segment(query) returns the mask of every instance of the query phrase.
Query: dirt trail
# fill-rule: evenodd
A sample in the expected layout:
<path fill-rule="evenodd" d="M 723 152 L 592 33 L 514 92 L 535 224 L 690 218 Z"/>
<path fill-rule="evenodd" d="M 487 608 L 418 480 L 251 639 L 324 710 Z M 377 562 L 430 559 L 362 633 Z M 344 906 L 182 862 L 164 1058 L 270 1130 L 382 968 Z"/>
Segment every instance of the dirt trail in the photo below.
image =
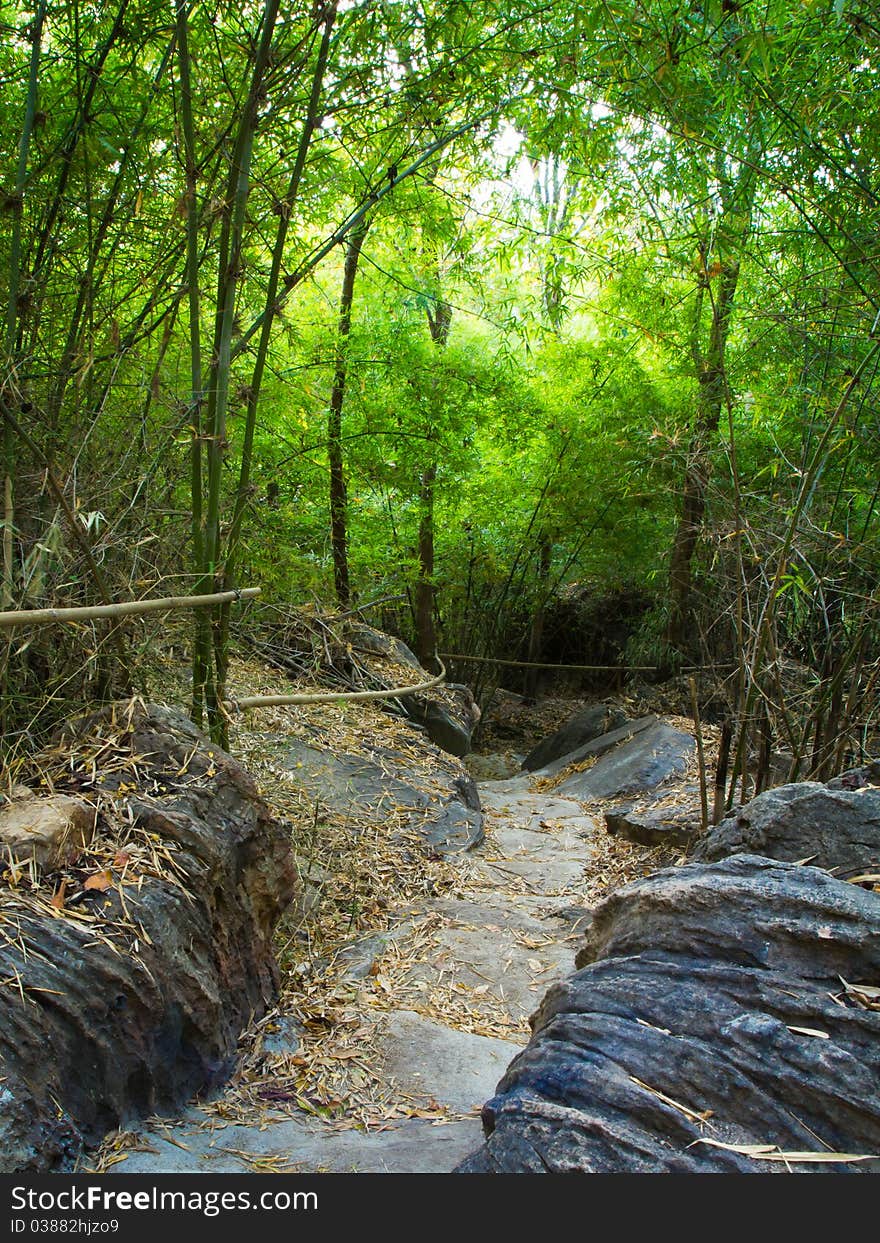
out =
<path fill-rule="evenodd" d="M 263 1023 L 243 1062 L 252 1069 L 263 1059 L 260 1076 L 240 1072 L 223 1091 L 174 1120 L 156 1120 L 108 1139 L 96 1167 L 127 1173 L 287 1171 L 449 1172 L 480 1140 L 479 1108 L 528 1036 L 527 1019 L 553 981 L 571 970 L 593 864 L 601 859 L 607 837 L 579 803 L 530 790 L 526 775 L 479 785 L 486 816 L 486 841 L 478 848 L 454 859 L 455 885 L 389 912 L 386 930 L 350 941 L 310 987 L 326 994 L 327 1032 L 305 1030 L 283 1009 Z M 310 1063 L 312 1093 L 298 1089 L 297 1070 Z"/>
<path fill-rule="evenodd" d="M 423 779 L 426 796 L 441 758 L 412 727 L 370 704 L 263 709 L 237 728 L 234 753 L 254 774 L 277 814 L 289 820 L 303 894 L 275 934 L 282 985 L 277 1007 L 242 1035 L 235 1067 L 217 1065 L 222 1085 L 173 1119 L 149 1119 L 112 1134 L 82 1165 L 100 1172 L 448 1172 L 481 1142 L 480 1108 L 530 1034 L 528 1020 L 553 982 L 571 972 L 587 910 L 612 889 L 669 863 L 669 853 L 608 836 L 598 804 L 585 805 L 555 793 L 556 780 L 526 774 L 479 781 L 517 768 L 521 754 L 550 733 L 582 703 L 547 699 L 537 709 L 503 694 L 483 744 L 494 753 L 469 759 L 485 814 L 485 842 L 464 853 L 434 854 L 412 825 L 412 810 L 394 805 L 391 783 L 361 815 L 338 789 L 309 793 L 300 762 L 302 743 L 319 745 L 332 755 L 371 755 L 384 771 L 386 757 L 407 757 L 407 781 Z M 257 662 L 238 661 L 233 671 L 234 693 L 262 690 L 267 670 Z M 634 717 L 645 709 L 629 702 L 620 705 Z"/>

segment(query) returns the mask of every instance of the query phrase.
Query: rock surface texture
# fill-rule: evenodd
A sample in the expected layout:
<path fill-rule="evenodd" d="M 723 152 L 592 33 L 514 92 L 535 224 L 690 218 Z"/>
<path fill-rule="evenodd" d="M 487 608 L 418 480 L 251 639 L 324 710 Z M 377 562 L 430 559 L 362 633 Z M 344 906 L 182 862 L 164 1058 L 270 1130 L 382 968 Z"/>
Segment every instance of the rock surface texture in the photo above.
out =
<path fill-rule="evenodd" d="M 429 691 L 400 697 L 396 703 L 408 719 L 424 730 L 431 741 L 447 753 L 461 758 L 470 752 L 472 735 L 481 715 L 469 687 L 460 684 L 446 683 Z M 403 684 L 427 680 L 429 675 L 421 666 L 418 659 L 403 641 L 371 627 L 360 621 L 350 626 L 350 639 L 352 647 L 362 661 L 366 659 L 378 681 L 392 687 L 398 680 L 382 667 L 381 662 L 388 660 L 420 675 Z"/>
<path fill-rule="evenodd" d="M 378 823 L 387 823 L 392 812 L 399 818 L 402 831 L 416 830 L 440 854 L 470 849 L 483 838 L 483 817 L 476 785 L 468 772 L 432 748 L 421 748 L 417 754 L 385 745 L 349 754 L 315 739 L 313 743 L 289 737 L 278 752 L 285 768 L 295 772 L 298 782 L 318 804 L 345 812 L 348 808 Z M 427 774 L 425 760 L 430 761 Z"/>
<path fill-rule="evenodd" d="M 617 729 L 626 722 L 623 712 L 608 705 L 601 703 L 590 705 L 575 714 L 558 731 L 542 741 L 528 753 L 522 762 L 522 769 L 531 772 L 542 769 L 553 762 L 576 751 L 580 748 L 600 737 Z"/>
<path fill-rule="evenodd" d="M 808 783 L 763 795 L 707 838 L 702 855 L 732 857 L 660 871 L 621 889 L 594 909 L 573 975 L 550 990 L 533 1020 L 533 1039 L 511 1065 L 483 1112 L 485 1145 L 458 1167 L 461 1172 L 663 1172 L 880 1171 L 880 894 L 808 866 L 741 852 L 756 842 L 785 857 L 819 856 L 825 865 L 862 873 L 876 857 L 875 794 L 866 784 L 854 790 L 852 778 L 834 790 Z"/>
<path fill-rule="evenodd" d="M 332 957 L 303 962 L 308 1000 L 301 1013 L 298 985 L 263 1046 L 251 1079 L 237 1075 L 218 1096 L 164 1122 L 152 1121 L 128 1133 L 111 1172 L 371 1171 L 498 1172 L 858 1170 L 880 1168 L 880 1162 L 805 1165 L 794 1153 L 868 1155 L 880 1152 L 880 895 L 818 869 L 749 854 L 652 872 L 592 906 L 624 858 L 631 877 L 669 857 L 611 840 L 599 823 L 599 810 L 566 796 L 551 783 L 524 773 L 480 784 L 486 838 L 469 851 L 425 852 L 436 870 L 428 886 L 402 894 L 382 927 L 363 926 L 334 947 Z M 378 732 L 340 719 L 345 728 L 314 722 L 302 744 L 347 761 L 378 760 L 386 786 L 363 786 L 355 769 L 331 783 L 341 798 L 363 795 L 363 815 L 353 822 L 367 841 L 380 829 L 393 845 L 426 810 L 395 787 L 395 809 L 380 800 L 389 780 L 427 788 L 439 753 L 416 757 L 409 725 Z M 256 744 L 306 782 L 311 759 L 297 769 L 289 733 Z M 303 1107 L 326 1084 L 335 1114 L 325 1122 Z M 656 780 L 650 748 L 629 767 L 628 782 Z M 611 760 L 656 723 L 635 722 L 614 740 Z M 674 787 L 653 786 L 659 804 L 694 795 L 686 777 Z M 440 756 L 446 774 L 431 796 L 446 796 L 459 765 Z M 360 1108 L 381 1125 L 362 1133 Z M 688 739 L 682 735 L 677 760 L 687 763 Z M 254 1100 L 275 1102 L 254 1119 Z"/>
<path fill-rule="evenodd" d="M 98 817 L 94 838 L 75 858 L 66 855 L 64 875 L 43 877 L 38 889 L 11 886 L 0 895 L 0 977 L 17 985 L 0 989 L 0 1168 L 7 1172 L 68 1167 L 82 1147 L 128 1119 L 168 1110 L 227 1073 L 240 1031 L 252 1016 L 262 1014 L 275 994 L 278 976 L 271 943 L 274 925 L 293 895 L 295 881 L 288 830 L 272 816 L 250 777 L 234 759 L 209 744 L 184 716 L 163 708 L 126 705 L 92 718 L 72 745 L 70 782 Z"/>
<path fill-rule="evenodd" d="M 682 808 L 676 808 L 660 811 L 651 809 L 639 810 L 624 806 L 619 806 L 606 810 L 604 814 L 606 830 L 613 836 L 619 836 L 636 843 L 649 846 L 668 845 L 686 849 L 694 843 L 701 831 L 701 814 L 699 806 L 690 805 Z"/>
<path fill-rule="evenodd" d="M 366 1133 L 289 1108 L 247 1125 L 227 1124 L 238 1116 L 234 1084 L 218 1099 L 219 1119 L 209 1102 L 163 1124 L 144 1125 L 110 1173 L 240 1173 L 254 1168 L 309 1171 L 449 1173 L 481 1140 L 480 1108 L 527 1039 L 526 1021 L 553 981 L 570 973 L 579 936 L 572 925 L 572 912 L 581 917 L 584 878 L 603 833 L 578 803 L 530 791 L 527 775 L 479 784 L 485 812 L 485 838 L 475 849 L 444 854 L 441 867 L 455 868 L 455 886 L 407 900 L 385 931 L 360 934 L 339 952 L 333 968 L 335 1010 L 344 996 L 370 1032 L 365 1042 L 343 1051 L 343 1066 L 363 1065 L 380 1077 L 400 1112 Z M 341 1038 L 346 1025 L 325 1029 L 306 1037 L 314 1051 Z M 281 1061 L 276 1074 L 282 1085 L 291 1068 Z M 445 771 L 455 772 L 454 760 L 439 757 Z M 429 769 L 439 762 L 431 747 Z M 394 749 L 386 734 L 383 749 Z"/>
<path fill-rule="evenodd" d="M 95 810 L 83 800 L 62 795 L 39 796 L 19 787 L 17 794 L 0 811 L 0 850 L 4 859 L 27 865 L 32 859 L 38 869 L 50 871 L 77 857 L 91 841 L 95 823 Z"/>
<path fill-rule="evenodd" d="M 650 790 L 684 772 L 696 744 L 691 736 L 661 721 L 646 724 L 639 722 L 628 726 L 634 735 L 628 740 L 623 738 L 611 749 L 601 756 L 591 768 L 582 772 L 575 772 L 560 783 L 558 790 L 561 796 L 587 801 L 616 798 L 625 794 Z"/>
<path fill-rule="evenodd" d="M 870 770 L 862 768 L 826 784 L 807 782 L 785 785 L 765 792 L 711 829 L 694 849 L 693 858 L 709 861 L 740 853 L 762 854 L 780 860 L 795 862 L 807 859 L 814 866 L 833 870 L 841 878 L 880 870 L 880 783 Z"/>

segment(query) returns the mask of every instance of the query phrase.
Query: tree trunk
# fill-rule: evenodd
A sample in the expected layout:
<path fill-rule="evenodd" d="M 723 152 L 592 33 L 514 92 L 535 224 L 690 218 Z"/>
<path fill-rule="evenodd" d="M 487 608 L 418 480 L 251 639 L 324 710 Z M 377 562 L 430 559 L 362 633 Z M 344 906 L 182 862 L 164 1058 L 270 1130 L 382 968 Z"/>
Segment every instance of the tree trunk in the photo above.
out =
<path fill-rule="evenodd" d="M 202 408 L 204 400 L 202 374 L 198 231 L 199 225 L 198 179 L 192 99 L 191 68 L 188 37 L 188 13 L 186 0 L 176 0 L 176 35 L 180 96 L 179 108 L 184 151 L 186 214 L 186 279 L 188 299 L 190 351 L 190 417 L 191 437 L 190 464 L 191 535 L 193 562 L 196 574 L 193 593 L 198 594 L 207 581 L 204 572 L 204 532 L 202 438 Z M 206 703 L 216 699 L 211 667 L 211 635 L 209 614 L 197 610 L 193 621 L 192 686 L 191 716 L 200 728 L 203 724 Z"/>
<path fill-rule="evenodd" d="M 433 440 L 428 441 L 433 457 L 420 477 L 418 551 L 419 568 L 415 594 L 415 614 L 418 658 L 425 667 L 433 668 L 437 644 L 434 610 L 436 588 L 434 582 L 434 504 L 437 473 L 437 450 Z M 447 344 L 451 323 L 452 307 L 439 299 L 433 308 L 426 311 L 432 340 L 439 350 Z"/>
<path fill-rule="evenodd" d="M 433 581 L 434 565 L 434 542 L 433 521 L 434 493 L 436 478 L 436 466 L 432 464 L 423 472 L 420 482 L 420 515 L 418 537 L 419 575 L 416 586 L 415 601 L 417 644 L 417 654 L 423 666 L 432 668 L 436 649 L 436 634 L 434 622 L 434 601 L 435 589 Z"/>
<path fill-rule="evenodd" d="M 706 248 L 701 248 L 701 263 L 691 344 L 691 351 L 698 383 L 697 407 L 692 427 L 682 492 L 681 511 L 670 558 L 669 581 L 670 611 L 666 637 L 669 644 L 681 654 L 692 657 L 698 656 L 693 594 L 693 559 L 704 522 L 711 467 L 711 453 L 726 398 L 725 356 L 740 268 L 739 257 L 748 235 L 752 191 L 748 182 L 745 187 L 747 196 L 746 224 L 735 238 L 730 238 L 738 253 L 716 271 L 706 268 Z M 703 311 L 707 296 L 712 305 L 706 346 L 700 340 Z M 719 282 L 713 296 L 712 280 Z"/>
<path fill-rule="evenodd" d="M 205 425 L 207 484 L 207 500 L 204 510 L 204 536 L 202 544 L 202 582 L 221 583 L 225 577 L 221 560 L 221 485 L 227 449 L 227 417 L 232 359 L 232 341 L 236 304 L 242 273 L 242 256 L 247 204 L 250 188 L 253 147 L 259 119 L 259 105 L 269 64 L 272 38 L 281 0 L 265 0 L 262 16 L 260 40 L 255 53 L 247 97 L 243 107 L 232 153 L 223 207 L 219 250 L 213 343 L 207 393 Z M 223 617 L 221 611 L 212 621 L 215 686 L 206 686 L 207 714 L 212 740 L 223 746 L 227 740 L 227 726 L 222 706 L 227 666 L 227 655 Z"/>
<path fill-rule="evenodd" d="M 552 544 L 548 531 L 542 530 L 539 534 L 537 543 L 538 557 L 538 592 L 530 626 L 527 655 L 526 660 L 531 663 L 541 661 L 545 614 L 547 598 L 546 594 L 550 571 L 552 551 Z M 540 671 L 536 668 L 527 668 L 524 680 L 524 694 L 527 701 L 536 702 Z"/>
<path fill-rule="evenodd" d="M 225 409 L 221 431 L 219 413 L 228 396 L 229 373 L 235 354 L 231 341 L 235 306 L 234 292 L 228 321 L 224 320 L 222 336 L 216 336 L 221 348 L 214 353 L 220 362 L 216 369 L 220 384 L 211 424 L 215 434 L 209 438 L 208 470 L 209 484 L 206 524 L 206 558 L 209 570 L 228 588 L 234 584 L 242 521 L 253 490 L 250 479 L 258 406 L 273 325 L 281 308 L 280 289 L 286 237 L 298 194 L 309 148 L 319 119 L 318 111 L 337 6 L 336 0 L 314 10 L 315 28 L 324 27 L 312 79 L 310 96 L 285 197 L 279 204 L 279 216 L 263 310 L 258 319 L 259 336 L 249 388 L 239 471 L 232 516 L 224 548 L 220 549 L 219 514 L 214 512 L 213 470 L 219 460 L 214 451 L 225 439 Z M 213 708 L 212 738 L 226 746 L 227 725 L 222 703 L 225 698 L 230 616 L 230 605 L 221 605 L 213 623 L 213 647 L 216 676 L 216 696 Z M 266 0 L 263 36 L 254 69 L 252 92 L 253 106 L 247 105 L 242 124 L 252 117 L 248 142 L 247 167 L 249 171 L 250 153 L 257 124 L 256 106 L 270 58 L 271 35 L 279 11 L 279 0 Z M 228 274 L 236 281 L 243 215 L 233 231 L 234 246 L 231 250 L 221 239 L 221 272 L 224 254 L 237 256 Z M 236 194 L 236 214 L 246 206 L 250 172 L 240 177 Z"/>
<path fill-rule="evenodd" d="M 347 376 L 347 347 L 350 330 L 354 287 L 361 250 L 368 228 L 368 220 L 365 216 L 351 234 L 347 247 L 342 288 L 334 375 L 328 415 L 328 450 L 330 481 L 330 505 L 331 539 L 336 594 L 340 604 L 346 608 L 350 602 L 350 589 L 347 528 L 347 491 L 342 444 L 342 416 Z"/>
<path fill-rule="evenodd" d="M 38 76 L 42 34 L 47 5 L 41 2 L 30 27 L 31 53 L 25 109 L 19 145 L 19 155 L 14 192 L 10 199 L 12 222 L 8 267 L 8 296 L 6 310 L 3 365 L 13 389 L 21 386 L 22 377 L 19 373 L 16 351 L 20 287 L 21 283 L 23 202 L 26 191 L 30 143 L 38 96 Z M 0 593 L 3 608 L 11 608 L 14 598 L 15 439 L 11 425 L 6 421 L 3 431 L 4 482 L 3 489 L 2 587 Z M 4 374 L 4 388 L 8 378 Z"/>

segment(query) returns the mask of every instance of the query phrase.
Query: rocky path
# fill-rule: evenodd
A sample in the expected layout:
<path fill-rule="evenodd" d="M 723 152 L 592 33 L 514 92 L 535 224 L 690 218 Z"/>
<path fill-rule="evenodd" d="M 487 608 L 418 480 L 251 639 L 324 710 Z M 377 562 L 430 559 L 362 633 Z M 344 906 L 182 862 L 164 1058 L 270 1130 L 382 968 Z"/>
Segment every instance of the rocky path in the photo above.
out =
<path fill-rule="evenodd" d="M 337 959 L 326 979 L 334 1000 L 343 1006 L 349 1036 L 340 1044 L 337 1030 L 325 1053 L 331 1079 L 342 1065 L 354 1086 L 368 1084 L 383 1103 L 380 1115 L 327 1111 L 322 1119 L 297 1107 L 274 1111 L 264 1075 L 260 1109 L 242 1107 L 248 1098 L 239 1081 L 176 1120 L 158 1120 L 118 1135 L 106 1145 L 98 1168 L 126 1173 L 295 1171 L 448 1172 L 480 1142 L 479 1108 L 528 1037 L 527 1019 L 553 981 L 572 970 L 590 870 L 606 836 L 579 802 L 531 790 L 528 775 L 480 784 L 481 801 L 486 812 L 486 839 L 476 850 L 454 857 L 458 881 L 452 893 L 425 898 L 391 914 L 388 931 L 355 939 Z M 272 1051 L 276 1068 L 299 1062 L 301 1030 L 282 1015 L 261 1034 L 262 1052 Z"/>

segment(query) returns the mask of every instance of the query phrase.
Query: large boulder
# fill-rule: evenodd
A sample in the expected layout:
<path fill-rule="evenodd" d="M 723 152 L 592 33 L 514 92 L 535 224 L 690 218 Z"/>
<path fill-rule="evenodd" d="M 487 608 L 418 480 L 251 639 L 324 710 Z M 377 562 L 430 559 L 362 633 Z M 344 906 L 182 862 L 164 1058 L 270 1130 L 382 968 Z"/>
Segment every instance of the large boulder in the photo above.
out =
<path fill-rule="evenodd" d="M 0 943 L 0 1049 L 0 1169 L 8 1172 L 69 1167 L 83 1145 L 135 1117 L 170 1111 L 195 1092 L 222 1080 L 230 1069 L 241 1029 L 268 1009 L 277 991 L 278 975 L 272 947 L 273 927 L 295 892 L 289 828 L 274 818 L 250 776 L 228 755 L 208 742 L 184 716 L 163 707 L 118 706 L 86 721 L 77 737 L 64 742 L 72 759 L 52 775 L 56 790 L 88 803 L 98 823 L 88 848 L 53 862 L 32 884 L 26 877 L 0 891 L 0 911 L 7 934 Z"/>
<path fill-rule="evenodd" d="M 410 720 L 423 728 L 432 742 L 448 753 L 460 758 L 470 753 L 472 736 L 481 714 L 469 688 L 462 684 L 448 683 L 435 691 L 401 697 L 401 701 Z"/>
<path fill-rule="evenodd" d="M 557 791 L 561 796 L 586 801 L 615 798 L 623 795 L 653 790 L 667 780 L 684 773 L 695 747 L 694 738 L 660 721 L 654 721 L 603 755 L 586 771 L 575 772 L 559 784 Z"/>
<path fill-rule="evenodd" d="M 569 755 L 585 745 L 623 725 L 626 719 L 621 711 L 604 703 L 588 705 L 576 713 L 557 731 L 534 747 L 522 761 L 522 768 L 530 772 L 542 769 L 556 760 Z"/>
<path fill-rule="evenodd" d="M 461 758 L 471 751 L 471 739 L 481 714 L 469 688 L 463 684 L 445 683 L 425 692 L 401 696 L 391 704 L 392 710 L 400 710 L 415 724 L 424 729 L 430 740 L 447 753 Z M 361 660 L 368 664 L 375 680 L 390 687 L 401 683 L 392 666 L 414 671 L 418 676 L 408 678 L 407 682 L 427 681 L 429 677 L 414 654 L 402 640 L 378 630 L 360 621 L 349 624 L 348 636 L 351 646 Z M 384 667 L 390 661 L 391 669 Z"/>
<path fill-rule="evenodd" d="M 461 1172 L 696 1172 L 841 1171 L 880 1170 L 880 1018 L 873 983 L 880 979 L 880 896 L 814 869 L 743 854 L 715 864 L 664 870 L 619 890 L 596 908 L 577 962 L 580 971 L 549 991 L 534 1019 L 531 1043 L 513 1062 L 483 1110 L 485 1145 L 458 1167 Z M 866 1162 L 836 1164 L 831 1154 L 871 1155 Z"/>
<path fill-rule="evenodd" d="M 834 870 L 837 876 L 845 878 L 861 873 L 877 873 L 880 869 L 880 790 L 869 770 L 858 770 L 826 785 L 815 782 L 794 783 L 766 791 L 712 828 L 698 844 L 692 858 L 710 861 L 741 853 L 751 853 L 791 862 L 806 860 L 816 867 Z"/>
<path fill-rule="evenodd" d="M 623 724 L 595 738 L 587 743 L 534 771 L 536 777 L 556 777 L 568 768 L 577 768 L 582 771 L 588 761 L 595 761 L 622 743 L 630 741 L 637 734 L 649 728 L 657 722 L 656 716 L 651 715 L 637 720 L 625 720 Z"/>
<path fill-rule="evenodd" d="M 361 656 L 376 657 L 409 667 L 420 674 L 425 673 L 418 659 L 409 647 L 400 639 L 366 624 L 359 619 L 352 619 L 347 628 L 347 637 L 353 649 Z"/>

